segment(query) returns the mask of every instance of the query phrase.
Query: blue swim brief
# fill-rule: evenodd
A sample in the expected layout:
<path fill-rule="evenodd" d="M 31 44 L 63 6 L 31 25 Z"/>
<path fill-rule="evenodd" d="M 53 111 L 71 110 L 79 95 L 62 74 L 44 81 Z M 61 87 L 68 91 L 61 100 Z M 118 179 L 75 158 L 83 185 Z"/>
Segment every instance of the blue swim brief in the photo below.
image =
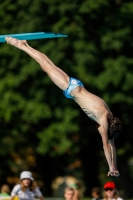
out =
<path fill-rule="evenodd" d="M 84 87 L 83 83 L 77 79 L 70 77 L 70 79 L 68 87 L 64 92 L 63 90 L 63 94 L 68 98 L 72 98 L 72 96 L 70 94 L 72 90 L 79 86 Z"/>

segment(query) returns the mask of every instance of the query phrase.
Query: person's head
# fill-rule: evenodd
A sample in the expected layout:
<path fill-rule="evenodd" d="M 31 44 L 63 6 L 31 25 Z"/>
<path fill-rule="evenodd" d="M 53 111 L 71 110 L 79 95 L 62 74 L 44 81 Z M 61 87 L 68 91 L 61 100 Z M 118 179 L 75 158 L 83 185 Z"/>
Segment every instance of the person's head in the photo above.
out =
<path fill-rule="evenodd" d="M 71 187 L 69 187 L 65 189 L 64 196 L 66 200 L 73 200 L 74 195 L 75 193 L 75 189 Z"/>
<path fill-rule="evenodd" d="M 82 185 L 82 183 L 77 181 L 77 182 L 70 184 L 69 187 L 73 188 L 75 191 L 74 198 L 79 200 L 80 199 L 83 197 L 84 189 Z"/>
<path fill-rule="evenodd" d="M 108 137 L 109 141 L 110 140 L 116 137 L 121 133 L 122 129 L 122 122 L 118 119 L 120 118 L 113 118 L 108 120 L 109 122 Z"/>
<path fill-rule="evenodd" d="M 20 178 L 22 188 L 28 188 L 26 187 L 32 188 L 33 186 L 33 182 L 34 178 L 32 177 L 32 173 L 28 171 L 23 171 L 22 173 L 21 171 Z"/>
<path fill-rule="evenodd" d="M 6 184 L 5 184 L 1 186 L 1 193 L 9 194 L 10 193 L 10 189 L 8 185 Z"/>
<path fill-rule="evenodd" d="M 93 189 L 92 187 L 91 194 L 93 198 L 98 198 L 100 195 L 100 188 L 96 187 L 94 187 Z"/>
<path fill-rule="evenodd" d="M 104 184 L 104 194 L 103 192 L 104 199 L 108 200 L 108 198 L 111 199 L 118 198 L 118 193 L 116 189 L 116 186 L 114 182 L 108 182 Z"/>

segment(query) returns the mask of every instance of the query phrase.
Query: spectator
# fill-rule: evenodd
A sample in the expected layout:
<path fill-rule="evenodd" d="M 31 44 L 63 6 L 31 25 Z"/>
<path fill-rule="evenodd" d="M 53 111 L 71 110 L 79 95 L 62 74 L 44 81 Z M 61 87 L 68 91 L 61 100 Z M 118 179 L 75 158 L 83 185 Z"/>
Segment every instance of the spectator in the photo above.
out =
<path fill-rule="evenodd" d="M 8 185 L 6 184 L 5 184 L 1 186 L 1 191 L 0 196 L 10 196 L 10 189 Z"/>
<path fill-rule="evenodd" d="M 75 189 L 71 187 L 67 187 L 65 190 L 64 195 L 65 199 L 68 200 L 74 200 Z"/>
<path fill-rule="evenodd" d="M 119 197 L 118 192 L 116 189 L 116 186 L 114 182 L 108 182 L 104 184 L 104 187 L 103 200 L 123 200 L 123 199 Z"/>
<path fill-rule="evenodd" d="M 20 184 L 18 184 L 15 186 L 14 187 L 12 191 L 11 190 L 11 195 L 10 200 L 13 200 L 17 195 L 19 200 L 34 200 L 36 197 L 40 199 L 40 200 L 44 200 L 44 199 L 41 192 L 38 187 L 35 183 L 33 177 L 32 178 L 32 173 L 28 171 L 23 171 L 20 175 Z"/>
<path fill-rule="evenodd" d="M 73 200 L 80 200 L 83 196 L 82 184 L 79 182 L 77 182 L 70 185 L 70 187 L 74 188 L 74 192 L 75 190 Z"/>
<path fill-rule="evenodd" d="M 93 198 L 91 199 L 93 200 L 97 200 L 101 199 L 100 196 L 100 188 L 99 187 L 95 187 L 93 188 L 92 189 L 91 194 Z"/>

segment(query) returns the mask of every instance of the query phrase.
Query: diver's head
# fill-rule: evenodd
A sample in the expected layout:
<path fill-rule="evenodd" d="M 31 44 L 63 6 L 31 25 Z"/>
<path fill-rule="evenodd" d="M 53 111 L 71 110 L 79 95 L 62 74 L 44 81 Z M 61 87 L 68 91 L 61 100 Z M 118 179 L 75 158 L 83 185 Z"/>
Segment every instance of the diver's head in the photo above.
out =
<path fill-rule="evenodd" d="M 122 130 L 122 122 L 118 119 L 120 118 L 113 118 L 108 120 L 109 122 L 108 137 L 109 141 L 110 140 L 117 137 L 121 132 Z"/>

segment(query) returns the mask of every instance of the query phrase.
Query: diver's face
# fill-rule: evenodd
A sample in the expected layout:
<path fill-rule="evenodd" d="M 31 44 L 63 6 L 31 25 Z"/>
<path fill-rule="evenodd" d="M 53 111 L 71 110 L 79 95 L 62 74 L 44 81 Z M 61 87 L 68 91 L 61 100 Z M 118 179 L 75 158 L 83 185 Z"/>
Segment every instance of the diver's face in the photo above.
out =
<path fill-rule="evenodd" d="M 115 132 L 110 135 L 107 136 L 111 139 L 117 138 L 115 137 L 119 136 L 120 132 Z"/>

